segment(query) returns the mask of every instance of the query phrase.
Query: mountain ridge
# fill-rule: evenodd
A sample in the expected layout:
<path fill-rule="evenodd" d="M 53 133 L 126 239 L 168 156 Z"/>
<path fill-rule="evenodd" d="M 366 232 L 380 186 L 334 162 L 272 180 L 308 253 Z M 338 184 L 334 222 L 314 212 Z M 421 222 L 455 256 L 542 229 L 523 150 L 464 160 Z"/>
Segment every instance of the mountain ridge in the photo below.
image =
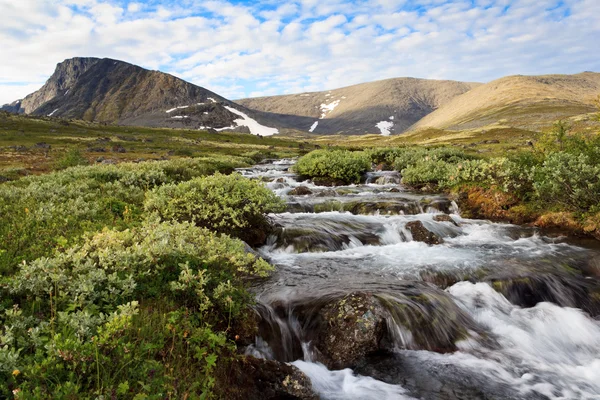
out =
<path fill-rule="evenodd" d="M 75 119 L 120 125 L 239 131 L 262 135 L 281 133 L 324 135 L 334 134 L 353 135 L 376 133 L 384 135 L 398 134 L 432 128 L 448 130 L 477 129 L 488 126 L 508 126 L 539 132 L 558 119 L 575 117 L 595 111 L 594 101 L 600 93 L 600 73 L 588 72 L 571 75 L 508 76 L 486 83 L 465 82 L 404 77 L 373 81 L 324 91 L 241 99 L 232 101 L 216 93 L 169 74 L 142 68 L 133 64 L 108 58 L 76 57 L 61 62 L 42 88 L 21 100 L 2 106 L 2 110 L 19 113 Z"/>

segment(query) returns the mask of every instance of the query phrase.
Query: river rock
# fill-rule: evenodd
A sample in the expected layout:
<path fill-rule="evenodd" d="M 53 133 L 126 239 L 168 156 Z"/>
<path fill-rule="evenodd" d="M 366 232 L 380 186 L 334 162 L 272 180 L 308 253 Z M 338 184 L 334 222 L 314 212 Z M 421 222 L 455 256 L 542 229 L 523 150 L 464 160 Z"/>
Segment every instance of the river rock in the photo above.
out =
<path fill-rule="evenodd" d="M 547 271 L 539 268 L 523 271 L 516 271 L 509 264 L 503 271 L 488 275 L 483 280 L 489 283 L 494 289 L 505 297 L 513 304 L 522 307 L 532 307 L 541 302 L 551 302 L 562 307 L 568 307 L 579 308 L 593 316 L 600 316 L 600 282 L 596 279 L 587 279 L 577 270 L 567 267 L 562 270 L 556 269 Z"/>
<path fill-rule="evenodd" d="M 414 221 L 408 222 L 405 226 L 411 233 L 414 241 L 424 242 L 425 243 L 431 245 L 439 244 L 443 243 L 443 239 L 434 233 L 430 231 L 424 226 L 422 222 L 417 220 L 418 221 Z"/>
<path fill-rule="evenodd" d="M 325 358 L 329 368 L 341 369 L 353 366 L 367 355 L 380 349 L 380 343 L 386 333 L 386 323 L 385 318 L 390 315 L 375 296 L 365 293 L 352 293 L 323 307 L 320 312 L 320 317 L 325 323 L 319 332 L 316 347 Z"/>
<path fill-rule="evenodd" d="M 225 382 L 221 383 L 216 390 L 220 398 L 235 400 L 277 400 L 281 399 L 294 400 L 318 400 L 319 398 L 313 390 L 312 385 L 308 377 L 296 367 L 288 364 L 272 360 L 261 359 L 250 356 L 246 356 L 234 360 L 223 373 Z"/>
<path fill-rule="evenodd" d="M 309 195 L 313 193 L 312 191 L 305 186 L 298 186 L 289 192 L 289 195 L 296 195 L 294 196 L 301 195 Z"/>
<path fill-rule="evenodd" d="M 326 186 L 330 187 L 337 186 L 341 186 L 346 185 L 346 182 L 342 181 L 342 180 L 329 177 L 314 177 L 312 180 L 315 185 L 320 186 Z"/>
<path fill-rule="evenodd" d="M 439 222 L 449 222 L 456 226 L 459 226 L 457 222 L 450 216 L 446 214 L 438 214 L 433 217 L 433 219 L 434 221 Z"/>

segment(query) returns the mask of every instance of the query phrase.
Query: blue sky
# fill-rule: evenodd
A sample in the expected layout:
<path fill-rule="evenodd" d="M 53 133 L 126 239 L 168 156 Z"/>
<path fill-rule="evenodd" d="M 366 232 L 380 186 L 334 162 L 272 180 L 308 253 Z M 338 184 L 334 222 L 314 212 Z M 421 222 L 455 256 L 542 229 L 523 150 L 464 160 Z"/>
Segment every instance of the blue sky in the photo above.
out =
<path fill-rule="evenodd" d="M 242 1 L 156 0 L 142 1 L 112 0 L 0 0 L 0 103 L 12 101 L 39 88 L 53 71 L 57 62 L 76 56 L 109 57 L 168 72 L 230 98 L 291 93 L 329 89 L 367 81 L 403 76 L 485 82 L 507 75 L 522 74 L 573 73 L 589 70 L 600 71 L 600 0 L 354 0 Z"/>

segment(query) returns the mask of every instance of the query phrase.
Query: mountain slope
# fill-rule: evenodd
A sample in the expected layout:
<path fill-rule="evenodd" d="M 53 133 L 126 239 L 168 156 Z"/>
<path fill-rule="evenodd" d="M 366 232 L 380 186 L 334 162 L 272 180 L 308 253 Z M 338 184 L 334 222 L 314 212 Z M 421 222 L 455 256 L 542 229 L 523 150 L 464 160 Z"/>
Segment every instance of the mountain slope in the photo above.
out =
<path fill-rule="evenodd" d="M 17 108 L 15 103 L 2 109 L 36 115 L 42 115 L 124 125 L 135 125 L 153 127 L 212 128 L 217 130 L 234 129 L 257 134 L 270 135 L 278 133 L 278 129 L 263 125 L 255 119 L 271 122 L 274 118 L 248 110 L 208 90 L 162 72 L 148 70 L 119 60 L 74 58 L 58 64 L 55 72 L 41 89 L 26 97 Z"/>
<path fill-rule="evenodd" d="M 453 99 L 412 126 L 412 130 L 427 128 L 450 129 L 469 129 L 492 125 L 504 125 L 538 131 L 556 120 L 595 111 L 594 101 L 600 94 L 600 73 L 587 72 L 574 75 L 510 76 L 487 83 Z"/>
<path fill-rule="evenodd" d="M 297 129 L 323 134 L 341 133 L 345 134 L 382 133 L 400 133 L 428 114 L 458 96 L 480 85 L 475 83 L 467 83 L 452 81 L 440 81 L 409 78 L 395 78 L 356 85 L 328 91 L 244 99 L 235 102 L 248 108 L 272 113 L 301 116 L 309 119 L 304 126 L 296 125 Z"/>

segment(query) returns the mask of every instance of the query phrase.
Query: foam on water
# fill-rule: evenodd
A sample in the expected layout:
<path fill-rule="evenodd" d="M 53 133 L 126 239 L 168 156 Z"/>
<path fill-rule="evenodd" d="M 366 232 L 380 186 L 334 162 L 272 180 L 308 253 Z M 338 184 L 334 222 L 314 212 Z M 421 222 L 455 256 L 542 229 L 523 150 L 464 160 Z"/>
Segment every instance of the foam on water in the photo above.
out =
<path fill-rule="evenodd" d="M 330 371 L 323 364 L 301 361 L 296 361 L 291 364 L 296 366 L 310 378 L 314 389 L 320 396 L 324 400 L 409 400 L 414 398 L 406 394 L 406 390 L 397 385 L 391 385 L 365 376 L 355 375 L 351 369 L 347 369 L 335 371 Z"/>
<path fill-rule="evenodd" d="M 486 283 L 460 282 L 446 290 L 458 300 L 458 304 L 489 332 L 499 344 L 499 348 L 488 348 L 476 341 L 467 341 L 460 343 L 461 351 L 451 355 L 444 355 L 427 352 L 417 352 L 425 359 L 457 364 L 495 380 L 517 387 L 522 394 L 538 392 L 552 399 L 600 399 L 600 323 L 577 309 L 562 307 L 549 303 L 539 303 L 534 307 L 525 309 L 513 305 Z"/>

